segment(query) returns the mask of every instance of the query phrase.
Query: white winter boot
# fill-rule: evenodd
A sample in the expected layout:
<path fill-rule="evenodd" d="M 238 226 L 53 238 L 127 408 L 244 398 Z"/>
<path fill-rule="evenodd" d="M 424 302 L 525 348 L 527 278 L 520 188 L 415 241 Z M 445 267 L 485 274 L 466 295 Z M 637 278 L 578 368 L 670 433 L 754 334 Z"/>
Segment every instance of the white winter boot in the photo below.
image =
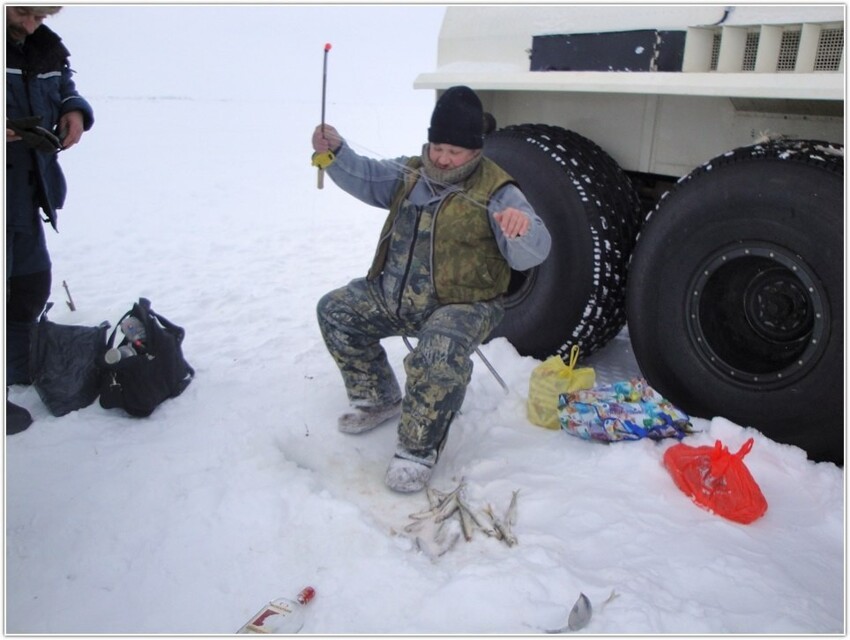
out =
<path fill-rule="evenodd" d="M 423 457 L 414 454 L 399 446 L 387 469 L 385 482 L 389 488 L 397 492 L 410 493 L 422 490 L 427 484 L 430 479 L 433 467 L 436 462 L 437 453 L 433 452 Z"/>
<path fill-rule="evenodd" d="M 338 422 L 338 427 L 339 431 L 349 434 L 359 434 L 373 429 L 387 421 L 398 417 L 401 413 L 401 402 L 400 400 L 395 403 L 387 405 L 375 407 L 357 407 L 354 411 L 346 413 L 339 417 Z"/>

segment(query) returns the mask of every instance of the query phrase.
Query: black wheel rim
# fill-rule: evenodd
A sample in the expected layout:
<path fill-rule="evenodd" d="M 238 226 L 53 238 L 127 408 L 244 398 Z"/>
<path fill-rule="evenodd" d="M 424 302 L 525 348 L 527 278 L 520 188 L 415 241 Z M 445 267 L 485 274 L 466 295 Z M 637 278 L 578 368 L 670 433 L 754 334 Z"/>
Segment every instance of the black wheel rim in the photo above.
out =
<path fill-rule="evenodd" d="M 698 357 L 711 369 L 728 381 L 739 385 L 763 388 L 785 386 L 806 375 L 818 361 L 827 342 L 829 323 L 825 296 L 811 270 L 797 255 L 770 243 L 744 244 L 739 243 L 710 255 L 702 264 L 690 284 L 686 323 Z"/>
<path fill-rule="evenodd" d="M 513 308 L 523 303 L 528 297 L 533 288 L 538 272 L 538 266 L 526 271 L 521 271 L 512 270 L 508 290 L 505 295 L 504 302 L 506 308 Z"/>

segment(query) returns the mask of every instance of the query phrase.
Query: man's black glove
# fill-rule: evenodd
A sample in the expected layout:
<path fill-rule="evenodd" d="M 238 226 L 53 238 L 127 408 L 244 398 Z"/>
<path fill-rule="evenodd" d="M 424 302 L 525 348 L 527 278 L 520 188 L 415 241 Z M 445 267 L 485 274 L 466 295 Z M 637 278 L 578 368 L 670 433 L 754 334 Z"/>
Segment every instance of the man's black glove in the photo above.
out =
<path fill-rule="evenodd" d="M 40 126 L 41 116 L 31 116 L 29 117 L 14 119 L 7 119 L 6 126 L 20 136 L 25 143 L 36 150 L 46 153 L 55 153 L 62 149 L 62 144 L 58 137 L 46 129 Z"/>

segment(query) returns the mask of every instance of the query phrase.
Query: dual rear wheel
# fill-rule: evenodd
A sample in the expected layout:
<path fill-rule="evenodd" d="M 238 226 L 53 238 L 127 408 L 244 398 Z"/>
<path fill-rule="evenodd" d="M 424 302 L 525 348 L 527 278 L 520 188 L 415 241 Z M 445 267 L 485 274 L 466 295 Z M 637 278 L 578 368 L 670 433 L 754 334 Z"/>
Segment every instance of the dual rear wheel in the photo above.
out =
<path fill-rule="evenodd" d="M 606 344 L 628 321 L 629 333 L 641 372 L 657 390 L 694 417 L 723 416 L 736 423 L 757 428 L 772 439 L 804 448 L 812 459 L 843 463 L 843 146 L 814 141 L 778 141 L 731 150 L 694 170 L 661 198 L 644 222 L 632 183 L 609 156 L 590 141 L 571 131 L 542 125 L 522 125 L 494 131 L 485 142 L 485 154 L 512 174 L 554 237 L 550 258 L 532 271 L 514 274 L 505 319 L 494 336 L 504 336 L 523 354 L 542 359 L 554 353 L 565 354 L 576 343 L 585 357 Z"/>

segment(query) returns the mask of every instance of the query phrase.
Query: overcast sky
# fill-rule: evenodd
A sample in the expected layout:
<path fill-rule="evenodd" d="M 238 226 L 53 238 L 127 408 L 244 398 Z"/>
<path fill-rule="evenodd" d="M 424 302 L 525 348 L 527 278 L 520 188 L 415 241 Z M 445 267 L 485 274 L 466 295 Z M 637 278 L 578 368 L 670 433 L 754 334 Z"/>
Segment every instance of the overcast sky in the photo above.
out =
<path fill-rule="evenodd" d="M 60 14 L 48 19 L 48 25 L 59 33 L 72 53 L 71 66 L 78 71 L 78 83 L 89 97 L 203 97 L 240 98 L 313 100 L 320 104 L 324 45 L 331 42 L 328 64 L 328 99 L 339 103 L 354 100 L 405 100 L 413 91 L 413 81 L 418 74 L 435 68 L 439 30 L 445 7 L 438 5 L 375 6 L 199 5 L 182 6 L 66 5 Z M 272 114 L 259 112 L 257 117 L 272 118 Z"/>

